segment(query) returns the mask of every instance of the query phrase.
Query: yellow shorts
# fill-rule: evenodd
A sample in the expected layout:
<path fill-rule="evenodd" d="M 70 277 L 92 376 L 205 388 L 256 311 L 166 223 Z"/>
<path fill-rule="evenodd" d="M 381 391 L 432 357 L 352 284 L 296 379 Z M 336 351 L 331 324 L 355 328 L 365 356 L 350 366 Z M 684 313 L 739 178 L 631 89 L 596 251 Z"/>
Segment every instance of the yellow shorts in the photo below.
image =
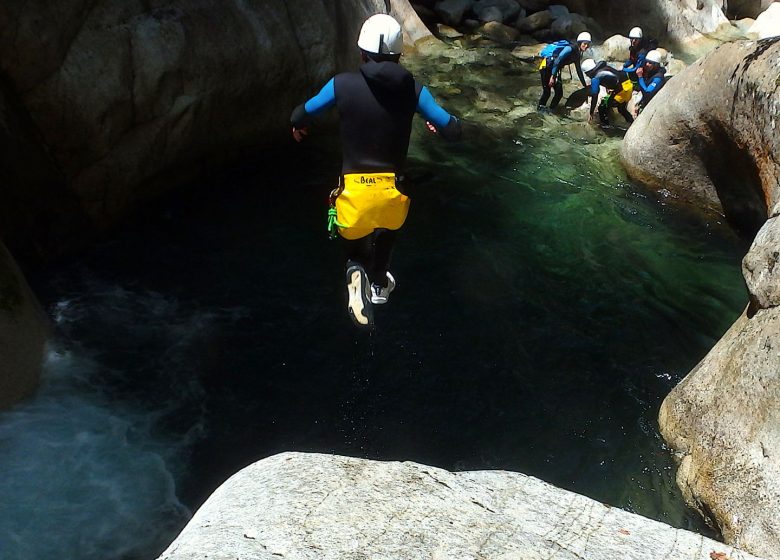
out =
<path fill-rule="evenodd" d="M 337 220 L 339 224 L 339 234 L 346 239 L 358 239 L 371 233 L 374 229 L 383 228 L 394 230 L 399 229 L 404 223 L 408 213 L 410 199 L 397 190 L 395 173 L 371 173 L 369 174 L 345 174 L 343 180 L 343 188 L 336 199 Z"/>

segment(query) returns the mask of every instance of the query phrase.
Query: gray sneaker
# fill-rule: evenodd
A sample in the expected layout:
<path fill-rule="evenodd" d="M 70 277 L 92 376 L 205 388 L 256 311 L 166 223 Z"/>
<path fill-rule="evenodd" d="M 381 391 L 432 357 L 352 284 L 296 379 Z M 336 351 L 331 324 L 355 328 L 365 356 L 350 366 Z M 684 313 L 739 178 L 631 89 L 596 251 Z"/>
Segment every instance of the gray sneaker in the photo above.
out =
<path fill-rule="evenodd" d="M 348 311 L 351 318 L 357 327 L 372 327 L 374 323 L 373 318 L 373 311 L 369 294 L 367 289 L 368 283 L 367 276 L 363 268 L 358 265 L 350 265 L 347 269 L 346 276 L 348 299 Z"/>
<path fill-rule="evenodd" d="M 394 290 L 396 283 L 392 274 L 388 271 L 386 274 L 388 281 L 387 287 L 383 287 L 377 284 L 371 284 L 371 303 L 380 305 L 387 303 L 390 293 Z"/>

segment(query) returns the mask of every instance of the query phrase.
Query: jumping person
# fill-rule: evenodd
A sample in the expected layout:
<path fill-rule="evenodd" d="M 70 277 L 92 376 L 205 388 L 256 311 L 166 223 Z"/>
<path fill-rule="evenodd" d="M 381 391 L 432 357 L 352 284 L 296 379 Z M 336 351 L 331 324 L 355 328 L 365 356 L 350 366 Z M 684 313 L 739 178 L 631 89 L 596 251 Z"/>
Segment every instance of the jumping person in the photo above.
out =
<path fill-rule="evenodd" d="M 633 122 L 633 117 L 626 107 L 631 98 L 633 90 L 633 85 L 626 72 L 617 70 L 607 65 L 605 61 L 596 62 L 592 59 L 586 59 L 582 64 L 582 70 L 591 78 L 590 89 L 591 102 L 589 120 L 593 118 L 597 104 L 600 121 L 603 126 L 609 126 L 609 113 L 612 108 L 616 108 L 629 124 Z M 599 105 L 598 98 L 601 85 L 605 87 L 607 94 Z"/>
<path fill-rule="evenodd" d="M 406 159 L 413 117 L 416 111 L 423 116 L 429 129 L 446 139 L 457 139 L 461 133 L 460 122 L 437 104 L 428 89 L 417 82 L 399 62 L 403 46 L 403 32 L 398 22 L 389 15 L 379 14 L 367 19 L 362 26 L 357 44 L 360 50 L 362 63 L 358 71 L 339 74 L 329 80 L 317 95 L 295 108 L 291 116 L 293 138 L 299 142 L 308 134 L 307 127 L 316 116 L 335 106 L 339 114 L 342 151 L 342 174 L 339 188 L 332 193 L 335 200 L 335 224 L 346 245 L 346 268 L 349 315 L 358 327 L 373 327 L 373 304 L 384 304 L 395 287 L 395 280 L 389 270 L 391 254 L 398 230 L 405 220 L 410 200 L 398 190 L 398 177 L 402 173 Z"/>
<path fill-rule="evenodd" d="M 556 108 L 563 96 L 563 86 L 561 80 L 561 73 L 564 66 L 574 64 L 578 76 L 583 88 L 587 86 L 580 64 L 582 54 L 590 47 L 592 40 L 590 33 L 584 31 L 578 35 L 576 43 L 563 40 L 552 43 L 546 46 L 540 53 L 542 60 L 539 67 L 541 83 L 543 91 L 538 103 L 538 110 L 542 111 L 546 109 L 546 104 L 554 87 L 555 94 L 550 105 L 551 110 Z"/>

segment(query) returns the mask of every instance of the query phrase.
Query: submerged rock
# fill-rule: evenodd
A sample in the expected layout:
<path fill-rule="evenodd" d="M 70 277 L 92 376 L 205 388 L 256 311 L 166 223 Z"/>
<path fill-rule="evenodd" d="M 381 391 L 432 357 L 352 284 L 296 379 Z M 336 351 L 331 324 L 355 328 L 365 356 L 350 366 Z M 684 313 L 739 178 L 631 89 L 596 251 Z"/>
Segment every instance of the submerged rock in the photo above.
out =
<path fill-rule="evenodd" d="M 546 558 L 602 560 L 645 560 L 652 557 L 673 560 L 750 559 L 755 557 L 695 534 L 664 525 L 555 487 L 531 477 L 503 471 L 451 472 L 415 463 L 383 462 L 318 454 L 284 453 L 252 464 L 226 481 L 204 504 L 169 548 L 160 556 L 160 560 L 190 560 L 206 558 L 299 559 L 449 559 L 470 558 L 532 560 Z"/>
<path fill-rule="evenodd" d="M 44 349 L 48 332 L 47 322 L 44 314 L 18 267 L 4 245 L 0 241 L 0 409 L 6 408 L 32 393 L 37 386 L 44 358 Z"/>

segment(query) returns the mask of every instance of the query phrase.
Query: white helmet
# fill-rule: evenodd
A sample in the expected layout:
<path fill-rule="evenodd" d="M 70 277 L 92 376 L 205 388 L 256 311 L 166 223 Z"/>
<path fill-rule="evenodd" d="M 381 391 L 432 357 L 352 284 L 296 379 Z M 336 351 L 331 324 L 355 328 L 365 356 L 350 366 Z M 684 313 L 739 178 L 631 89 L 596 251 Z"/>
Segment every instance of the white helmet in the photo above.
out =
<path fill-rule="evenodd" d="M 645 58 L 645 62 L 651 62 L 657 64 L 661 64 L 662 58 L 661 53 L 655 49 L 648 52 Z"/>
<path fill-rule="evenodd" d="M 577 43 L 586 42 L 590 43 L 592 42 L 592 38 L 590 33 L 588 32 L 581 32 L 577 37 Z"/>
<path fill-rule="evenodd" d="M 403 47 L 403 33 L 400 24 L 392 17 L 385 14 L 376 14 L 367 19 L 364 23 L 361 29 L 357 44 L 364 51 L 375 54 L 385 54 L 394 55 L 401 54 Z"/>
<path fill-rule="evenodd" d="M 630 30 L 629 35 L 628 34 L 629 39 L 642 39 L 643 37 L 643 32 L 641 28 L 639 27 L 635 27 Z"/>
<path fill-rule="evenodd" d="M 581 64 L 581 68 L 584 73 L 587 73 L 593 70 L 597 65 L 594 59 L 585 59 Z"/>

